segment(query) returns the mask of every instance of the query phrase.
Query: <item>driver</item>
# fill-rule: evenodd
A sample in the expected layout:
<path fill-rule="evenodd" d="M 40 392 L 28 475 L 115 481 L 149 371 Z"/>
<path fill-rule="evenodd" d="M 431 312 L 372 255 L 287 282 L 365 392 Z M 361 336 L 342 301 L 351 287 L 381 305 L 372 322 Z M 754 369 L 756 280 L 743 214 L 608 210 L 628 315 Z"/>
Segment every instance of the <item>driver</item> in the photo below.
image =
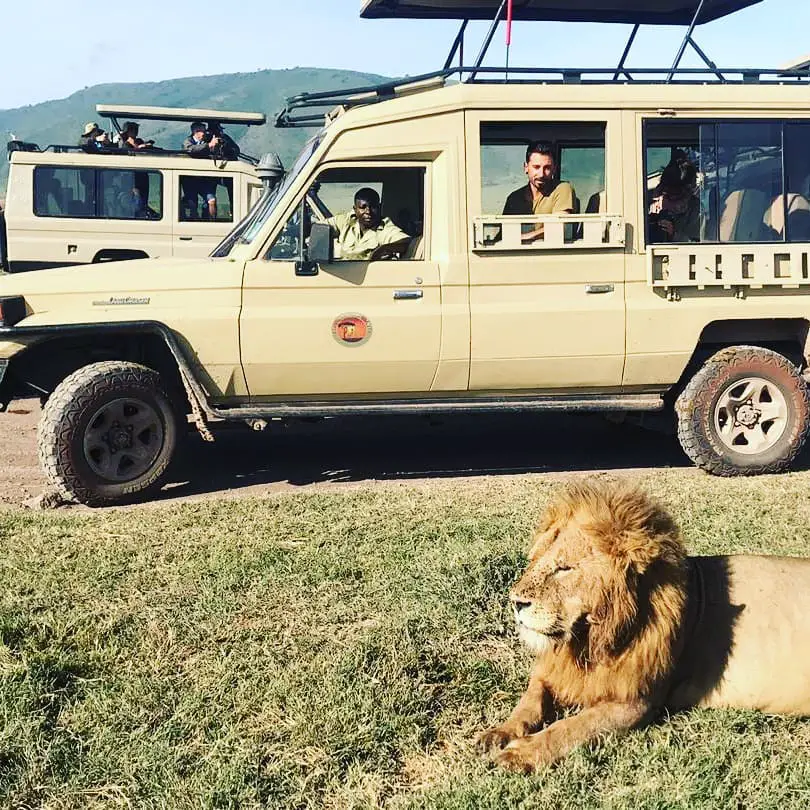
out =
<path fill-rule="evenodd" d="M 362 261 L 387 257 L 403 252 L 407 247 L 411 237 L 394 224 L 390 218 L 381 218 L 381 207 L 379 194 L 373 189 L 365 187 L 358 190 L 354 197 L 354 205 L 351 211 L 333 216 L 326 220 L 337 240 L 337 258 L 344 260 Z"/>

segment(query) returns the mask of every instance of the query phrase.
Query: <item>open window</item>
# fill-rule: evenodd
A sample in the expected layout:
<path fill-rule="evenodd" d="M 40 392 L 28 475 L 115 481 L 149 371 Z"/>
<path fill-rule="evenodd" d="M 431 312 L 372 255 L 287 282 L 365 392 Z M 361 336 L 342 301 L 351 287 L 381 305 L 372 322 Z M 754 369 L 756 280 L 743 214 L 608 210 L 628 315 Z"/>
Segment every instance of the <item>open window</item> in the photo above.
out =
<path fill-rule="evenodd" d="M 305 199 L 298 205 L 269 250 L 266 259 L 288 261 L 301 255 L 301 238 L 307 239 L 312 224 L 316 222 L 329 224 L 332 233 L 334 261 L 373 261 L 379 259 L 420 260 L 425 258 L 424 230 L 425 212 L 425 168 L 412 166 L 365 166 L 329 168 L 322 172 L 308 190 Z M 372 212 L 368 220 L 367 210 Z"/>
<path fill-rule="evenodd" d="M 181 175 L 179 179 L 180 195 L 178 211 L 180 222 L 199 221 L 233 222 L 233 177 L 191 175 Z"/>
<path fill-rule="evenodd" d="M 506 199 L 516 191 L 529 190 L 526 171 L 527 151 L 531 144 L 541 144 L 551 152 L 555 167 L 555 181 L 567 183 L 573 188 L 574 206 L 573 213 L 596 213 L 607 210 L 605 187 L 605 122 L 547 122 L 486 122 L 481 125 L 482 214 L 504 214 Z"/>
<path fill-rule="evenodd" d="M 556 249 L 560 248 L 619 246 L 624 242 L 624 228 L 619 215 L 611 216 L 607 197 L 605 159 L 606 121 L 539 121 L 487 121 L 480 124 L 481 166 L 481 215 L 473 218 L 474 250 Z"/>

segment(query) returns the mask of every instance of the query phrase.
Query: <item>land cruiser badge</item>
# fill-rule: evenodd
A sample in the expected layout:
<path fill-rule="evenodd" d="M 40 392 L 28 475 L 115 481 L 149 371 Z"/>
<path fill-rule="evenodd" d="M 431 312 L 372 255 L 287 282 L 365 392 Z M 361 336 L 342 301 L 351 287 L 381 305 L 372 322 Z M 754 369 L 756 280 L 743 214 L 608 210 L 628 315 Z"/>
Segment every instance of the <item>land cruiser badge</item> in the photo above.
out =
<path fill-rule="evenodd" d="M 337 342 L 347 346 L 359 346 L 367 342 L 372 333 L 372 327 L 371 323 L 365 316 L 355 313 L 347 313 L 339 316 L 335 319 L 332 325 L 332 333 Z"/>

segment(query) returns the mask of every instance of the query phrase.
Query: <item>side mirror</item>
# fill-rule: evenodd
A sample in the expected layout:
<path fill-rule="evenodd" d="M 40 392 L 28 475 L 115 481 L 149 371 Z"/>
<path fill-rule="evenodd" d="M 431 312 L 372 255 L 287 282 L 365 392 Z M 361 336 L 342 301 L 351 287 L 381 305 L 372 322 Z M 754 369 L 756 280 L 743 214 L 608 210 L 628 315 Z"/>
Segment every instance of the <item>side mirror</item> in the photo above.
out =
<path fill-rule="evenodd" d="M 333 247 L 332 232 L 329 224 L 316 222 L 311 225 L 309 240 L 308 259 L 312 262 L 320 264 L 332 263 L 333 259 Z"/>

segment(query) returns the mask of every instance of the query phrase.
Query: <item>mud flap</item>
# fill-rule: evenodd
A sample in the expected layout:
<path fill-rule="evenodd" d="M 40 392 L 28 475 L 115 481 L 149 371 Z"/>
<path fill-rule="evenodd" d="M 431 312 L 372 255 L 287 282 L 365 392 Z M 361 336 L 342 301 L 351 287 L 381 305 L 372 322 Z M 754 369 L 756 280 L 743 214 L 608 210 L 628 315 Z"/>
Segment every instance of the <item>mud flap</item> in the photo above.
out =
<path fill-rule="evenodd" d="M 9 363 L 8 359 L 0 359 L 0 412 L 4 412 L 6 409 L 11 399 L 11 391 L 7 377 L 7 372 Z"/>

